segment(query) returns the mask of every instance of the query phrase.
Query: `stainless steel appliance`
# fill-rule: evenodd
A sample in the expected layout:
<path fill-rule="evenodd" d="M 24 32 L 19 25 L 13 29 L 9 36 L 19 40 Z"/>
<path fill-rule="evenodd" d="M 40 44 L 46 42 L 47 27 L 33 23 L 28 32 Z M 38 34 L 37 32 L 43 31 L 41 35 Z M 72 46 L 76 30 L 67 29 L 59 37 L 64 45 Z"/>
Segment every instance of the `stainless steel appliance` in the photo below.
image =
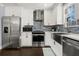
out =
<path fill-rule="evenodd" d="M 19 41 L 20 43 L 19 39 L 20 35 L 21 23 L 21 18 L 17 16 L 3 16 L 2 19 L 2 47 L 5 48 L 15 48 L 19 47 Z"/>
<path fill-rule="evenodd" d="M 34 31 L 32 32 L 33 36 L 31 37 L 33 37 L 32 41 L 32 45 L 35 47 L 36 45 L 36 47 L 43 46 L 45 45 L 44 41 L 44 37 L 45 33 L 42 31 Z"/>
<path fill-rule="evenodd" d="M 23 32 L 28 32 L 32 31 L 32 26 L 29 25 L 25 25 L 23 28 Z"/>
<path fill-rule="evenodd" d="M 79 56 L 79 41 L 66 37 L 63 37 L 63 41 L 62 39 L 63 45 L 63 55 L 66 56 Z"/>
<path fill-rule="evenodd" d="M 40 21 L 44 20 L 44 10 L 38 9 L 33 12 L 34 16 L 34 20 L 36 21 Z"/>

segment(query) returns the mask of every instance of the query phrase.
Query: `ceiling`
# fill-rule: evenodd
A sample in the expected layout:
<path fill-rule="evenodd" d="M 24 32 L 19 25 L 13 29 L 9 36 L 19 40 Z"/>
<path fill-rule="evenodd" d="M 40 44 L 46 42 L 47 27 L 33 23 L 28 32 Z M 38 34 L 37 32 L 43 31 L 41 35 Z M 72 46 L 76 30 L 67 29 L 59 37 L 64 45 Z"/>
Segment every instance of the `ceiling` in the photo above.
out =
<path fill-rule="evenodd" d="M 24 7 L 30 9 L 43 9 L 52 7 L 54 4 L 55 3 L 2 3 L 3 6 L 19 6 Z M 1 4 L 0 3 L 0 5 L 1 5 Z"/>

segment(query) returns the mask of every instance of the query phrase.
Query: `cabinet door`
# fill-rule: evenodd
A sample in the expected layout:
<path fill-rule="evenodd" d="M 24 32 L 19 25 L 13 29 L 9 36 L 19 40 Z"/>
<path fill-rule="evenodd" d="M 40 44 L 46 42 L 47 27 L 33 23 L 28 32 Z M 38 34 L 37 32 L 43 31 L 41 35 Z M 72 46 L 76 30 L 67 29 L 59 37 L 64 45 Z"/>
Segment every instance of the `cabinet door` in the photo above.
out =
<path fill-rule="evenodd" d="M 52 25 L 56 25 L 57 15 L 57 11 L 55 7 L 52 11 L 52 9 L 50 10 L 45 10 L 44 13 L 44 25 L 51 26 Z"/>
<path fill-rule="evenodd" d="M 50 44 L 51 40 L 51 33 L 49 32 L 45 32 L 45 44 L 46 46 L 50 46 L 51 42 Z"/>
<path fill-rule="evenodd" d="M 32 46 L 32 33 L 30 32 L 31 33 L 26 33 L 26 41 L 27 41 L 26 45 L 28 46 Z"/>
<path fill-rule="evenodd" d="M 57 9 L 57 24 L 61 24 L 59 25 L 63 24 L 62 17 L 63 17 L 62 14 L 63 11 L 62 6 L 63 8 L 62 4 L 58 4 Z"/>
<path fill-rule="evenodd" d="M 54 44 L 53 33 L 51 33 L 51 37 L 50 44 L 51 47 L 54 47 Z"/>
<path fill-rule="evenodd" d="M 23 33 L 21 39 L 21 46 L 32 46 L 32 33 L 30 32 L 25 32 L 27 33 Z"/>
<path fill-rule="evenodd" d="M 49 15 L 48 17 L 48 11 L 46 10 L 44 10 L 44 25 L 48 25 L 49 21 L 48 23 L 48 19 Z"/>
<path fill-rule="evenodd" d="M 53 33 L 51 34 L 52 36 L 51 42 L 50 40 L 51 45 L 50 45 L 52 49 L 57 56 L 62 56 L 62 45 L 61 45 L 54 40 L 53 37 Z"/>
<path fill-rule="evenodd" d="M 54 47 L 53 50 L 57 56 L 62 56 L 62 45 L 61 45 L 55 41 L 54 43 Z"/>
<path fill-rule="evenodd" d="M 53 38 L 53 33 L 51 33 L 51 37 L 50 46 L 55 53 L 54 49 L 55 50 L 56 49 L 55 46 L 55 42 Z"/>
<path fill-rule="evenodd" d="M 53 24 L 52 19 L 51 15 L 52 17 L 52 11 L 50 10 L 45 10 L 44 13 L 44 25 L 49 26 Z"/>
<path fill-rule="evenodd" d="M 43 20 L 44 18 L 43 19 L 44 15 L 44 11 L 42 10 L 35 10 L 34 13 L 34 20 Z"/>
<path fill-rule="evenodd" d="M 19 7 L 12 6 L 10 7 L 5 7 L 5 16 L 13 16 L 11 15 L 17 16 L 21 16 L 21 8 Z"/>
<path fill-rule="evenodd" d="M 33 10 L 28 10 L 24 8 L 22 8 L 22 14 L 21 12 L 22 22 L 22 26 L 27 25 L 33 25 Z"/>

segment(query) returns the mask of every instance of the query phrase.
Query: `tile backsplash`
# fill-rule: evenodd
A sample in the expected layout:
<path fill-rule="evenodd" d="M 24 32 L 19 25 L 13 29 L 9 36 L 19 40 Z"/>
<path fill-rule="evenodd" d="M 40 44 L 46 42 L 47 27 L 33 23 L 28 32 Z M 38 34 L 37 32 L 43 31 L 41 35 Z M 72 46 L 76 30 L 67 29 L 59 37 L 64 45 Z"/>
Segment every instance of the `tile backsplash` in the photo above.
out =
<path fill-rule="evenodd" d="M 76 27 L 77 26 L 73 27 L 65 27 L 62 25 L 56 25 L 57 27 L 56 31 L 59 32 L 63 32 L 74 33 L 79 33 L 79 27 L 78 26 Z"/>
<path fill-rule="evenodd" d="M 75 33 L 79 33 L 79 27 L 69 27 L 65 28 L 66 27 L 63 28 L 65 32 Z"/>
<path fill-rule="evenodd" d="M 35 30 L 40 31 L 51 31 L 52 29 L 52 27 L 51 26 L 47 27 L 48 26 L 45 27 L 43 22 L 41 21 L 34 21 L 33 31 L 37 31 Z"/>

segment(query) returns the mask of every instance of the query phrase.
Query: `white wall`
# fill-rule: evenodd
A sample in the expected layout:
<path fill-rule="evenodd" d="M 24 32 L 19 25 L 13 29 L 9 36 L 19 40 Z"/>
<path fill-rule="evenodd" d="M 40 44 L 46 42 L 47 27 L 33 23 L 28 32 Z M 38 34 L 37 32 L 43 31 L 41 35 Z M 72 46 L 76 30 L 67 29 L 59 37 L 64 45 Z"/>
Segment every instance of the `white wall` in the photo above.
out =
<path fill-rule="evenodd" d="M 2 47 L 2 38 L 1 31 L 2 33 L 1 28 L 1 17 L 4 16 L 5 11 L 4 13 L 4 7 L 0 6 L 0 50 Z"/>

